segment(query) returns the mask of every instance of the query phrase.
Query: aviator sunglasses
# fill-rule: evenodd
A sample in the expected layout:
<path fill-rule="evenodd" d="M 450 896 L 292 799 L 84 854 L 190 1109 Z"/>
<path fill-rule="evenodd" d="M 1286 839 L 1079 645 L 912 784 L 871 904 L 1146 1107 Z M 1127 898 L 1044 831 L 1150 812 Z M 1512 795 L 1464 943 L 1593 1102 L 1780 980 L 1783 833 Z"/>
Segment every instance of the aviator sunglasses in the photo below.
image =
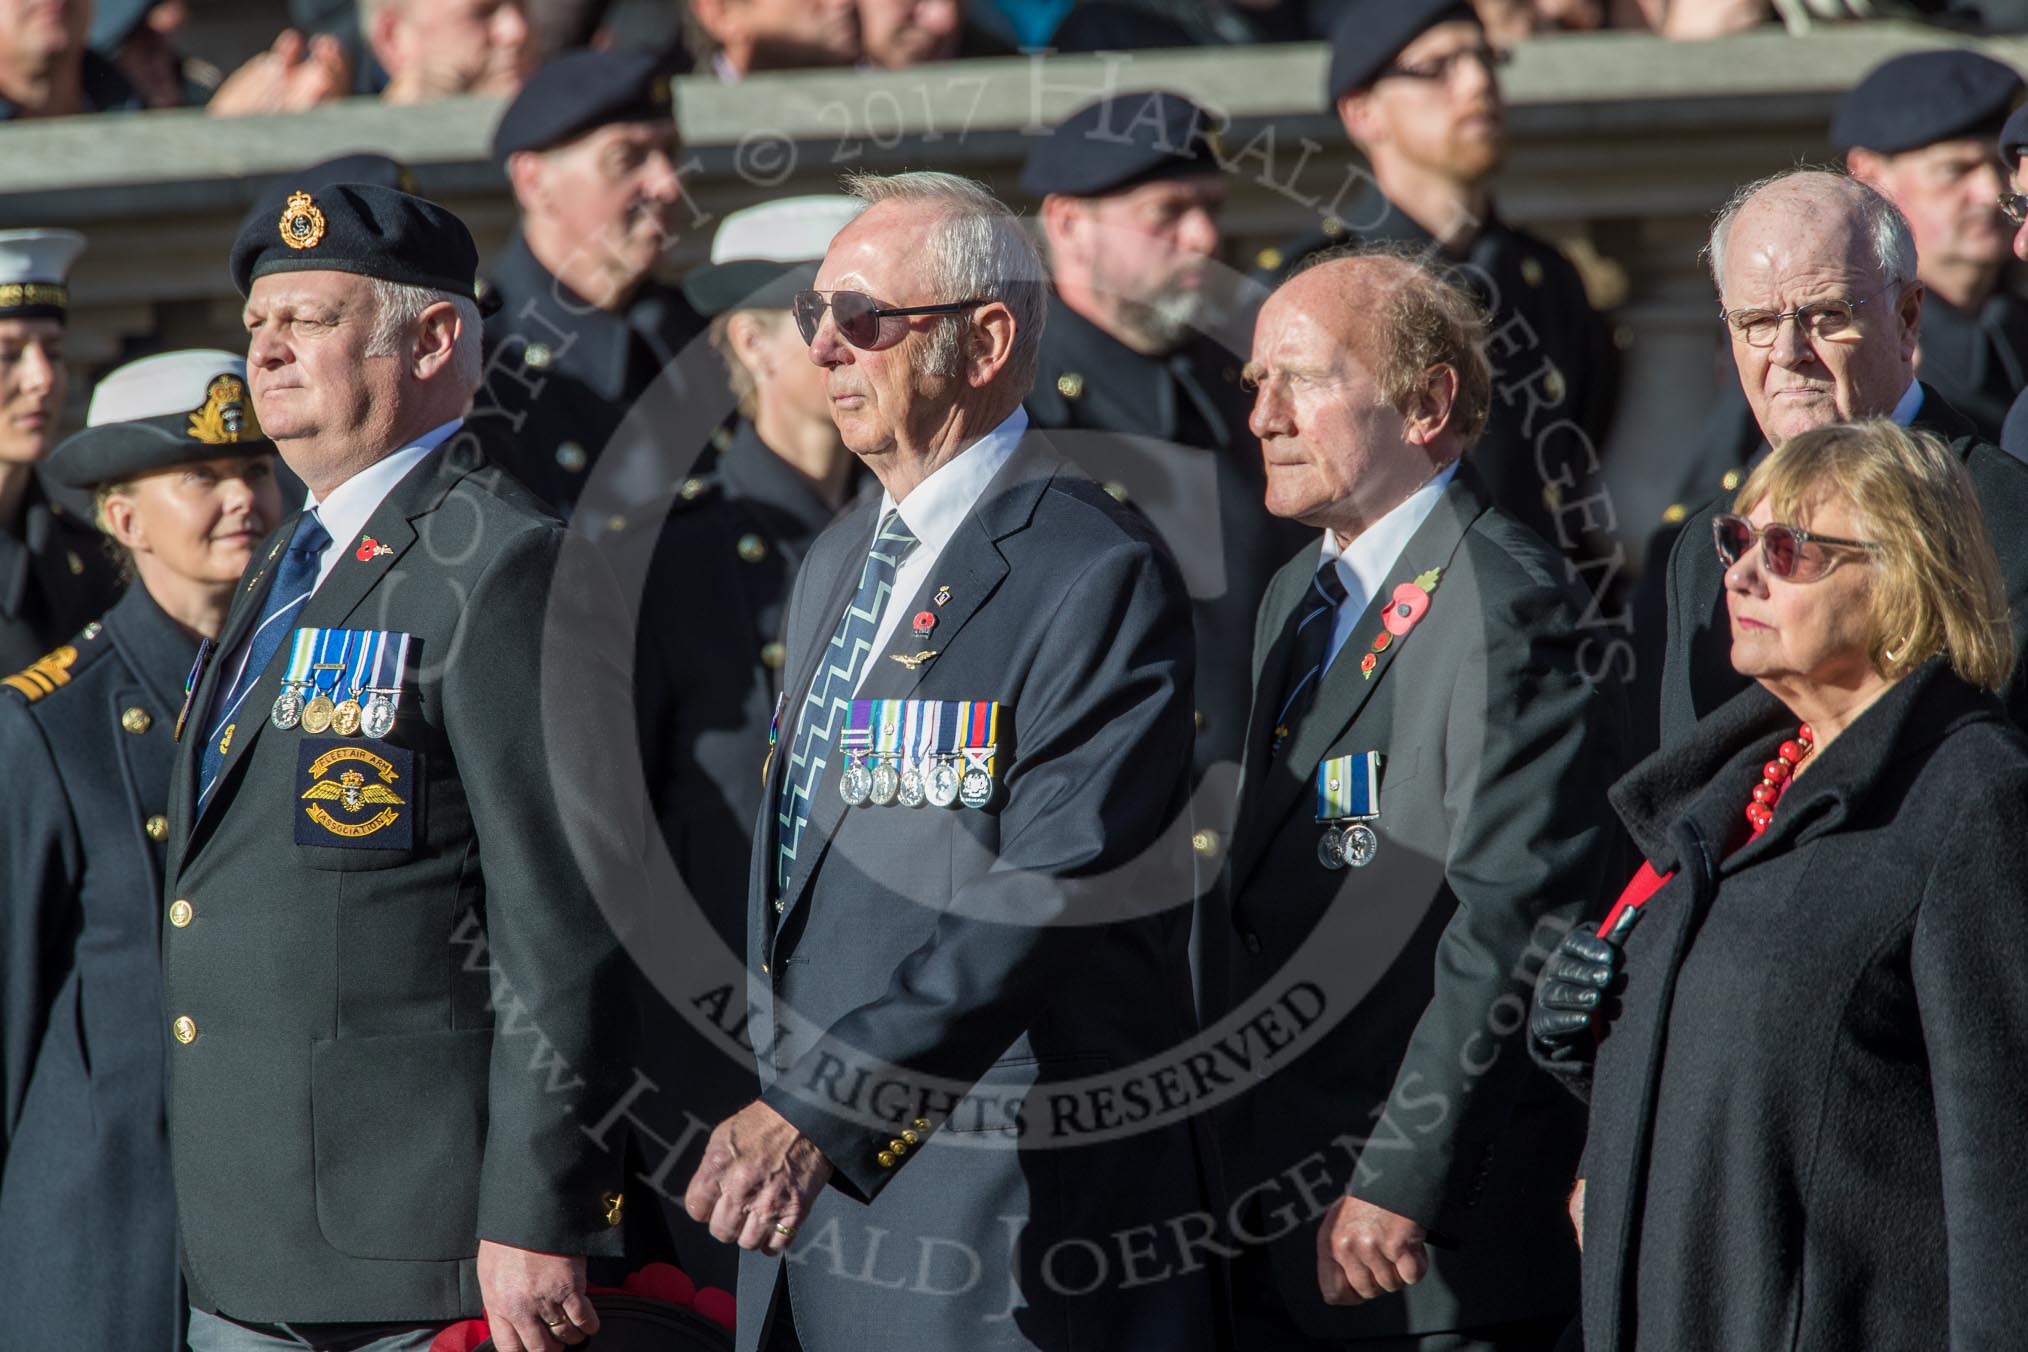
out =
<path fill-rule="evenodd" d="M 1724 513 L 1713 520 L 1713 532 L 1717 553 L 1723 564 L 1729 568 L 1751 549 L 1756 539 L 1761 543 L 1764 565 L 1770 575 L 1788 581 L 1805 582 L 1814 580 L 1825 572 L 1823 554 L 1805 555 L 1804 546 L 1811 545 L 1878 552 L 1879 546 L 1873 543 L 1811 533 L 1801 528 L 1777 522 L 1757 529 L 1742 516 Z"/>
<path fill-rule="evenodd" d="M 825 310 L 829 309 L 838 332 L 852 347 L 873 351 L 882 345 L 879 341 L 882 318 L 959 314 L 988 303 L 983 299 L 909 307 L 881 307 L 869 296 L 857 291 L 835 290 L 828 293 L 804 289 L 793 296 L 790 308 L 805 344 L 813 343 Z"/>

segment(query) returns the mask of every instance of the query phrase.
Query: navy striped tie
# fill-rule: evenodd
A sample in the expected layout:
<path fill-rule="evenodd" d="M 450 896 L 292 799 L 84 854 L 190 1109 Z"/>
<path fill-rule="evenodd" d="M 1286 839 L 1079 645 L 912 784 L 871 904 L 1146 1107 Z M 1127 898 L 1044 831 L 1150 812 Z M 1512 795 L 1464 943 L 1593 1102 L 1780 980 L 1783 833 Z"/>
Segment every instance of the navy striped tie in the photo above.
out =
<path fill-rule="evenodd" d="M 215 788 L 225 760 L 224 730 L 236 725 L 242 705 L 293 625 L 294 620 L 317 585 L 321 555 L 332 539 L 313 508 L 302 515 L 269 590 L 262 619 L 248 641 L 242 661 L 220 699 L 203 748 L 197 805 L 201 811 Z M 251 716 L 259 716 L 265 711 L 252 711 Z"/>
<path fill-rule="evenodd" d="M 810 806 L 865 665 L 900 564 L 920 542 L 897 512 L 890 510 L 881 520 L 857 590 L 840 619 L 797 718 L 778 811 L 777 896 L 785 892 L 801 836 L 810 816 Z"/>
<path fill-rule="evenodd" d="M 1330 643 L 1338 609 L 1347 599 L 1348 591 L 1339 574 L 1336 560 L 1326 560 L 1318 570 L 1296 611 L 1289 674 L 1291 683 L 1286 686 L 1273 728 L 1270 754 L 1279 754 L 1313 701 L 1331 657 Z"/>

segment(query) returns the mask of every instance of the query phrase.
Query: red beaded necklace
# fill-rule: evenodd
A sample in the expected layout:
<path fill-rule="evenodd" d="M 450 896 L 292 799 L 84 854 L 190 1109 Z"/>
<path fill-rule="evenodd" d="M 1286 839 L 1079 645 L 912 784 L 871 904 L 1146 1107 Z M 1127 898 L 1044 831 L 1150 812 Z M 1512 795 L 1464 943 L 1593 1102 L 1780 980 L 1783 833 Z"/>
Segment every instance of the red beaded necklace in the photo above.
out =
<path fill-rule="evenodd" d="M 1764 764 L 1762 781 L 1752 790 L 1752 801 L 1746 806 L 1745 813 L 1756 835 L 1765 830 L 1771 819 L 1774 807 L 1791 781 L 1798 765 L 1811 752 L 1814 742 L 1814 734 L 1810 724 L 1801 724 L 1795 738 L 1783 742 L 1777 751 L 1777 758 Z"/>

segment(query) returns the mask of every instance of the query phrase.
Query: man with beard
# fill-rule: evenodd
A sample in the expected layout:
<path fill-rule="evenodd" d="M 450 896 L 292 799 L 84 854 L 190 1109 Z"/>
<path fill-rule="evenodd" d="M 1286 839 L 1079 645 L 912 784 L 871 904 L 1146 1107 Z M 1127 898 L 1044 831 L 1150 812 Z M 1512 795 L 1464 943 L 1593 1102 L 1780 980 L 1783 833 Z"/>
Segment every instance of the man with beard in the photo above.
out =
<path fill-rule="evenodd" d="M 493 156 L 508 172 L 520 211 L 520 230 L 490 269 L 483 296 L 499 306 L 486 323 L 486 376 L 471 417 L 494 459 L 566 517 L 570 514 L 593 466 L 612 440 L 628 410 L 703 326 L 680 292 L 650 275 L 675 225 L 682 189 L 678 171 L 681 145 L 670 101 L 670 81 L 658 57 L 649 53 L 577 51 L 548 62 L 507 109 L 494 136 Z M 644 493 L 667 489 L 659 482 L 642 486 Z"/>
<path fill-rule="evenodd" d="M 1307 255 L 1348 242 L 1389 243 L 1429 255 L 1491 310 L 1489 341 L 1495 396 L 1486 431 L 1471 454 L 1494 501 L 1572 557 L 1586 557 L 1611 542 L 1585 540 L 1587 531 L 1612 529 L 1596 520 L 1602 451 L 1617 395 L 1617 358 L 1608 328 L 1590 304 L 1580 275 L 1554 247 L 1498 218 L 1489 184 L 1503 157 L 1507 133 L 1497 70 L 1508 54 L 1490 45 L 1473 8 L 1462 0 L 1349 0 L 1333 32 L 1327 92 L 1340 123 L 1371 164 L 1371 181 L 1333 201 L 1317 232 L 1286 247 L 1266 250 L 1255 260 L 1272 281 L 1284 278 Z M 1596 591 L 1610 584 L 1610 574 L 1594 579 Z"/>
<path fill-rule="evenodd" d="M 1262 506 L 1265 480 L 1257 443 L 1246 427 L 1250 398 L 1240 383 L 1241 358 L 1218 332 L 1236 277 L 1220 263 L 1220 217 L 1227 194 L 1208 113 L 1181 95 L 1157 90 L 1116 94 L 1079 108 L 1030 151 L 1020 187 L 1042 198 L 1039 218 L 1055 282 L 1029 414 L 1036 427 L 1061 431 L 1054 441 L 1117 498 L 1144 511 L 1181 560 L 1191 592 L 1198 658 L 1196 768 L 1239 761 L 1249 694 L 1248 660 L 1254 617 L 1268 580 L 1302 542 L 1302 530 L 1270 517 Z M 1202 854 L 1215 859 L 1225 821 L 1205 820 L 1196 840 Z"/>
<path fill-rule="evenodd" d="M 66 276 L 86 241 L 72 230 L 0 230 L 0 671 L 11 671 L 33 662 L 107 608 L 119 589 L 94 532 L 71 516 L 38 478 L 37 465 L 56 442 L 67 382 L 62 348 L 69 300 Z"/>
<path fill-rule="evenodd" d="M 855 0 L 693 0 L 687 10 L 686 35 L 700 72 L 707 67 L 723 82 L 730 83 L 762 71 L 849 65 L 861 57 L 859 17 Z"/>

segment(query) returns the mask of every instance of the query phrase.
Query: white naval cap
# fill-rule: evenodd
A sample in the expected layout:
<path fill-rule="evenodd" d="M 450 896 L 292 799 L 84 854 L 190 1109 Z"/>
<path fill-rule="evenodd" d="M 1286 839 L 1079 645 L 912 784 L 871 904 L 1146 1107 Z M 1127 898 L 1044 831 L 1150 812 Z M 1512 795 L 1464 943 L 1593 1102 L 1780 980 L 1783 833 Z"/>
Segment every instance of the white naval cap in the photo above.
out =
<path fill-rule="evenodd" d="M 137 359 L 110 371 L 94 388 L 87 411 L 86 426 L 188 413 L 205 405 L 214 380 L 227 375 L 245 385 L 246 369 L 245 357 L 222 349 L 195 349 L 174 351 Z"/>
<path fill-rule="evenodd" d="M 785 198 L 737 210 L 726 215 L 712 239 L 709 264 L 693 270 L 684 280 L 683 291 L 702 314 L 711 315 L 738 308 L 787 308 L 790 294 L 809 285 L 835 234 L 865 209 L 866 202 L 840 194 L 818 194 Z"/>
<path fill-rule="evenodd" d="M 68 275 L 73 264 L 86 245 L 85 236 L 69 229 L 0 229 L 0 318 L 65 317 L 69 308 Z"/>

